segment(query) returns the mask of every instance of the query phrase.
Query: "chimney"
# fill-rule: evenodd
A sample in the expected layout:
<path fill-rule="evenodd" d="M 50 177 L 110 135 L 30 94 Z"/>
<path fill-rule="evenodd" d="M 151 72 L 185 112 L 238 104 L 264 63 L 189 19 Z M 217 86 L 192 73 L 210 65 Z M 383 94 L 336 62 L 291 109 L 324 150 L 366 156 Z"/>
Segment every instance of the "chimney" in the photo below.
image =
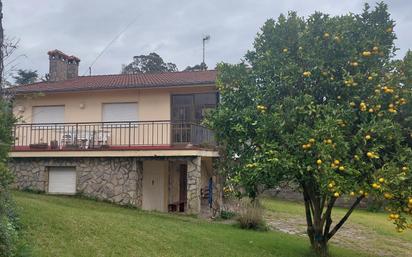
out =
<path fill-rule="evenodd" d="M 80 59 L 74 56 L 69 56 L 68 60 L 67 69 L 67 79 L 71 79 L 79 77 L 78 76 L 78 70 Z"/>
<path fill-rule="evenodd" d="M 74 56 L 69 56 L 62 52 L 56 49 L 48 52 L 50 65 L 49 68 L 49 76 L 50 81 L 60 81 L 64 80 L 71 79 L 78 77 L 78 68 L 80 59 Z"/>

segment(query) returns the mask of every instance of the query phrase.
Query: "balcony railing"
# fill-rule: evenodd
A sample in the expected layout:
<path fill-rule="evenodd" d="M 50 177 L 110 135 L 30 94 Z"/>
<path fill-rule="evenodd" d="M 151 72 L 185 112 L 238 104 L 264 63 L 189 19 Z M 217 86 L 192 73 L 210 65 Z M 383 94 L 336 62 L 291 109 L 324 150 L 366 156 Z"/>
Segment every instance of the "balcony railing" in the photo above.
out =
<path fill-rule="evenodd" d="M 13 131 L 14 140 L 13 151 L 34 150 L 113 150 L 136 149 L 183 148 L 197 147 L 200 148 L 213 148 L 215 144 L 213 132 L 201 125 L 189 122 L 159 121 L 133 121 L 129 122 L 90 122 L 68 123 L 48 123 L 26 124 L 15 124 Z"/>

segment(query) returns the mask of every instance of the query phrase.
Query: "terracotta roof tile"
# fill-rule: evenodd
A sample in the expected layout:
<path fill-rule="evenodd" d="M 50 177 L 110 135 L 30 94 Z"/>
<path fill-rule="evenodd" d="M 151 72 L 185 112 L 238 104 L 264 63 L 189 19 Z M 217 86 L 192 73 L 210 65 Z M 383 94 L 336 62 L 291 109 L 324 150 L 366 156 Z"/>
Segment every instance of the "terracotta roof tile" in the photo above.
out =
<path fill-rule="evenodd" d="M 104 89 L 144 88 L 171 87 L 189 85 L 196 85 L 215 84 L 217 72 L 213 69 L 208 71 L 178 72 L 150 73 L 152 74 L 130 74 L 108 75 L 84 76 L 69 80 L 53 82 L 41 82 L 32 84 L 13 87 L 11 90 L 18 94 L 48 92 L 61 92 L 84 91 Z"/>

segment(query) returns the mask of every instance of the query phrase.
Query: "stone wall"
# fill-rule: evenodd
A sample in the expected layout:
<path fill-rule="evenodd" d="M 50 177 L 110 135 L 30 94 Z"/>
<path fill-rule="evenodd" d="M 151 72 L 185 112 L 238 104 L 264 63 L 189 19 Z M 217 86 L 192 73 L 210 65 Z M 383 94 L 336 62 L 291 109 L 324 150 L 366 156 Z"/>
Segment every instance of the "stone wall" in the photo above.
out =
<path fill-rule="evenodd" d="M 264 195 L 277 198 L 283 200 L 299 202 L 303 202 L 303 194 L 296 189 L 291 187 L 286 186 L 277 189 L 267 190 L 263 193 Z M 354 198 L 344 197 L 339 197 L 335 203 L 335 206 L 347 208 L 351 207 L 354 201 Z M 371 198 L 364 198 L 359 205 L 359 208 L 367 208 L 372 204 L 374 200 Z"/>
<path fill-rule="evenodd" d="M 142 208 L 143 194 L 143 161 L 150 160 L 132 157 L 108 157 L 104 158 L 90 157 L 84 157 L 82 158 L 15 158 L 10 160 L 9 165 L 10 169 L 15 176 L 13 187 L 20 190 L 28 190 L 48 192 L 48 185 L 49 169 L 52 167 L 75 167 L 76 173 L 76 193 L 92 198 L 109 201 L 123 205 L 130 205 Z M 204 181 L 208 181 L 208 177 L 212 176 L 214 186 L 213 191 L 213 212 L 216 216 L 222 205 L 221 179 L 215 172 L 215 167 L 210 163 L 209 171 L 202 174 L 202 165 L 210 162 L 202 161 L 202 157 L 189 157 L 184 159 L 180 158 L 161 159 L 170 162 L 174 165 L 187 164 L 187 213 L 192 214 L 198 214 L 202 211 L 201 200 L 201 188 L 202 176 L 204 176 Z M 175 202 L 175 199 L 168 198 L 168 203 Z M 169 172 L 174 170 L 170 167 Z M 170 190 L 170 185 L 171 181 L 168 181 Z"/>
<path fill-rule="evenodd" d="M 9 163 L 9 169 L 13 174 L 15 178 L 12 187 L 18 189 L 31 190 L 36 191 L 40 191 L 44 192 L 48 186 L 48 175 L 45 168 L 45 162 L 41 160 L 32 159 L 28 158 L 23 158 L 25 159 L 11 160 Z"/>
<path fill-rule="evenodd" d="M 101 200 L 105 200 L 124 205 L 132 205 L 137 207 L 141 207 L 142 201 L 142 177 L 143 173 L 142 162 L 135 158 L 116 158 L 30 158 L 14 159 L 10 161 L 9 165 L 10 169 L 15 176 L 13 187 L 22 190 L 30 190 L 47 192 L 48 188 L 48 171 L 49 167 L 57 166 L 64 167 L 76 167 L 77 177 L 76 189 L 78 193 L 93 198 Z"/>
<path fill-rule="evenodd" d="M 200 213 L 201 207 L 201 198 L 200 194 L 201 178 L 201 157 L 195 157 L 187 162 L 187 210 L 189 214 L 196 214 Z"/>

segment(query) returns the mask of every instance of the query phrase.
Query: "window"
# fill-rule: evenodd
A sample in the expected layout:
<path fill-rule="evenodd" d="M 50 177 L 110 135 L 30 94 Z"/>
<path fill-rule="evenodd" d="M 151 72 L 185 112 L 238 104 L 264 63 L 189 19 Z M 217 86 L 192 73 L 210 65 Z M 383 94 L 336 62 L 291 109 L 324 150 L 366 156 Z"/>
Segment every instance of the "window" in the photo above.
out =
<path fill-rule="evenodd" d="M 216 107 L 217 103 L 217 94 L 215 93 L 201 93 L 199 94 L 195 94 L 195 108 L 195 120 L 200 121 L 204 118 L 206 114 Z"/>
<path fill-rule="evenodd" d="M 200 93 L 180 95 L 172 95 L 172 120 L 177 121 L 194 121 L 198 122 L 202 120 L 207 112 L 215 108 L 218 102 L 218 97 L 217 93 L 213 92 L 214 93 Z"/>
<path fill-rule="evenodd" d="M 103 104 L 102 109 L 102 118 L 103 122 L 125 121 L 137 121 L 138 119 L 138 108 L 137 103 L 106 103 L 108 104 Z"/>
<path fill-rule="evenodd" d="M 64 111 L 65 107 L 63 106 L 35 106 L 37 107 L 32 107 L 32 122 L 35 123 L 63 123 L 64 121 Z"/>

